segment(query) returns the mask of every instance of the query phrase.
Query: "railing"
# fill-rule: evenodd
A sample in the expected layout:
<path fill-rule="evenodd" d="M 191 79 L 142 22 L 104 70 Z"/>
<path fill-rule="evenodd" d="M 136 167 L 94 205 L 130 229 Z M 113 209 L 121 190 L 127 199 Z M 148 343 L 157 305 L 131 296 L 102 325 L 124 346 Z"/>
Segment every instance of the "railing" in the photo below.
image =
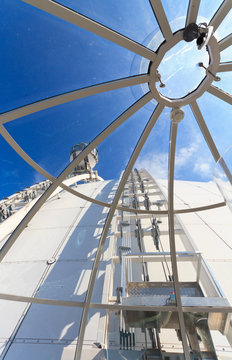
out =
<path fill-rule="evenodd" d="M 176 253 L 177 259 L 177 263 L 184 262 L 190 262 L 194 264 L 196 280 L 195 281 L 203 287 L 205 292 L 205 297 L 219 297 L 223 298 L 224 295 L 215 278 L 211 270 L 202 256 L 200 252 L 193 252 L 183 251 Z M 122 254 L 122 264 L 125 268 L 122 271 L 122 277 L 121 282 L 122 290 L 122 294 L 127 294 L 127 284 L 133 280 L 128 278 L 128 272 L 127 265 L 129 258 L 131 262 L 137 262 L 142 263 L 145 261 L 146 263 L 151 262 L 162 262 L 164 258 L 171 263 L 171 256 L 170 252 L 156 252 L 152 253 L 138 253 Z"/>
<path fill-rule="evenodd" d="M 50 180 L 45 180 L 35 184 L 6 198 L 0 201 L 0 223 L 7 219 L 17 211 L 19 210 L 28 203 L 38 197 L 42 195 L 47 189 L 50 186 L 51 182 Z M 98 175 L 97 171 L 93 171 L 90 173 L 86 173 L 86 181 L 98 181 Z M 71 174 L 68 178 L 71 178 L 77 175 Z"/>
<path fill-rule="evenodd" d="M 42 194 L 50 185 L 52 181 L 46 180 L 34 185 L 14 194 L 11 196 L 0 201 L 0 222 L 2 222 L 8 218 L 12 215 L 18 210 L 22 208 L 25 204 L 31 201 Z"/>

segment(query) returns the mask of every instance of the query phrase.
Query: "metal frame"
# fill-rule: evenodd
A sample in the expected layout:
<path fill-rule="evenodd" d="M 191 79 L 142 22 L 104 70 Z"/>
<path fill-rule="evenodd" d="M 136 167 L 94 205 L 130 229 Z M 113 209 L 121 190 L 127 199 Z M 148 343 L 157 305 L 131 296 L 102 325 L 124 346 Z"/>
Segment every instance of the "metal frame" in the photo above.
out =
<path fill-rule="evenodd" d="M 174 285 L 176 301 L 181 334 L 184 352 L 186 360 L 190 360 L 190 355 L 185 328 L 184 318 L 182 305 L 180 291 L 177 262 L 176 250 L 175 241 L 174 216 L 174 179 L 175 157 L 176 142 L 178 123 L 172 122 L 171 124 L 169 146 L 169 156 L 168 179 L 168 213 L 169 235 L 169 241 L 170 247 L 172 268 L 174 280 Z"/>
<path fill-rule="evenodd" d="M 75 100 L 109 91 L 119 89 L 125 87 L 136 85 L 144 83 L 148 81 L 148 75 L 144 74 L 116 80 L 95 85 L 72 91 L 59 95 L 54 96 L 43 100 L 37 101 L 13 110 L 4 113 L 0 115 L 0 125 L 16 119 L 47 109 L 52 107 L 70 102 Z"/>
<path fill-rule="evenodd" d="M 225 202 L 189 209 L 175 210 L 173 201 L 174 193 L 174 174 L 175 150 L 177 127 L 176 123 L 171 123 L 168 187 L 168 211 L 154 211 L 124 208 L 118 204 L 122 192 L 128 177 L 141 150 L 149 134 L 163 110 L 164 106 L 173 107 L 190 104 L 193 113 L 215 161 L 219 159 L 220 155 L 206 125 L 196 102 L 197 97 L 201 96 L 206 91 L 232 105 L 232 96 L 212 85 L 213 77 L 208 73 L 199 88 L 194 90 L 193 93 L 183 99 L 171 100 L 162 97 L 156 89 L 154 80 L 155 72 L 166 51 L 182 39 L 182 31 L 173 35 L 166 15 L 161 0 L 150 0 L 150 4 L 164 37 L 165 41 L 156 52 L 95 21 L 51 0 L 22 0 L 25 2 L 106 39 L 149 60 L 151 65 L 151 73 L 139 75 L 95 85 L 38 101 L 4 113 L 0 115 L 0 133 L 14 150 L 29 164 L 48 179 L 52 181 L 51 185 L 39 199 L 16 228 L 0 251 L 0 261 L 2 260 L 29 222 L 50 196 L 59 186 L 76 196 L 108 208 L 109 210 L 102 234 L 90 279 L 85 302 L 72 302 L 4 294 L 0 294 L 1 299 L 53 305 L 74 306 L 83 307 L 83 314 L 79 333 L 78 344 L 75 355 L 75 360 L 80 358 L 81 354 L 88 312 L 90 308 L 98 308 L 111 310 L 120 309 L 133 309 L 129 306 L 91 303 L 91 297 L 101 255 L 109 228 L 116 209 L 139 214 L 168 214 L 169 220 L 169 231 L 170 245 L 177 305 L 169 307 L 167 311 L 178 311 L 184 350 L 186 360 L 190 359 L 189 351 L 187 342 L 183 315 L 184 311 L 194 311 L 215 312 L 223 310 L 216 308 L 210 309 L 202 307 L 195 308 L 182 307 L 180 295 L 176 259 L 174 228 L 174 214 L 206 210 L 224 206 Z M 96 94 L 148 82 L 151 90 L 130 107 L 107 127 L 83 150 L 81 154 L 68 165 L 57 178 L 53 177 L 28 156 L 7 131 L 3 124 L 48 108 Z M 143 132 L 126 167 L 115 196 L 111 204 L 95 200 L 76 191 L 63 184 L 64 178 L 82 161 L 86 155 L 137 111 L 154 98 L 158 100 L 158 104 Z M 211 53 L 211 69 L 213 73 L 232 70 L 231 63 L 220 63 L 220 53 L 232 44 L 232 36 L 228 35 L 218 43 L 213 36 L 208 46 Z M 230 10 L 232 6 L 231 0 L 225 0 L 210 21 L 210 25 L 216 30 Z M 199 8 L 200 0 L 189 0 L 188 10 L 186 16 L 186 25 L 192 22 L 196 22 Z M 227 307 L 223 311 L 232 312 L 232 307 Z M 145 310 L 159 310 L 156 306 Z M 136 310 L 142 310 L 145 308 L 140 306 Z M 224 170 L 228 175 L 228 170 L 225 166 Z"/>
<path fill-rule="evenodd" d="M 231 95 L 216 87 L 212 85 L 211 85 L 207 91 L 211 94 L 226 102 L 231 105 L 232 105 L 232 97 Z"/>
<path fill-rule="evenodd" d="M 196 281 L 199 283 L 201 275 L 201 271 L 202 267 L 206 268 L 209 275 L 209 280 L 215 291 L 215 297 L 226 298 L 221 288 L 215 278 L 209 266 L 203 258 L 201 252 L 195 251 L 182 251 L 184 252 L 177 251 L 175 254 L 178 263 L 183 262 L 191 262 L 193 259 L 197 261 L 197 265 L 195 269 L 196 275 Z M 145 261 L 148 262 L 161 262 L 165 256 L 166 261 L 172 261 L 172 256 L 170 252 L 155 252 L 157 253 L 151 252 L 153 253 L 128 253 L 122 254 L 121 259 L 129 259 L 133 262 L 139 262 L 141 263 Z M 129 278 L 126 277 L 127 271 L 126 269 L 124 272 L 124 280 L 125 288 Z M 118 255 L 111 259 L 115 263 L 120 262 Z M 126 268 L 126 263 L 124 260 L 124 265 Z"/>
<path fill-rule="evenodd" d="M 102 37 L 137 54 L 150 60 L 154 60 L 155 56 L 156 56 L 155 52 L 142 45 L 111 29 L 93 20 L 54 1 L 46 0 L 22 0 L 25 2 L 47 12 L 84 29 Z"/>
<path fill-rule="evenodd" d="M 111 207 L 106 220 L 101 237 L 98 247 L 97 253 L 95 259 L 94 266 L 93 266 L 90 279 L 86 297 L 84 310 L 83 312 L 81 324 L 79 331 L 78 344 L 74 359 L 80 359 L 82 348 L 87 318 L 93 289 L 99 263 L 101 257 L 105 242 L 112 219 L 123 190 L 127 180 L 138 157 L 140 152 L 150 133 L 161 113 L 163 109 L 163 106 L 158 104 L 143 132 L 133 152 L 125 170 L 121 179 Z"/>
<path fill-rule="evenodd" d="M 214 15 L 211 20 L 209 24 L 210 25 L 214 27 L 214 31 L 217 29 L 224 19 L 225 17 L 231 9 L 232 8 L 232 4 L 231 0 L 224 0 L 223 2 Z"/>
<path fill-rule="evenodd" d="M 160 28 L 161 31 L 164 37 L 167 42 L 171 40 L 173 36 L 169 23 L 164 10 L 163 8 L 162 1 L 160 0 L 149 0 L 153 11 Z"/>
<path fill-rule="evenodd" d="M 218 44 L 219 46 L 219 50 L 220 52 L 224 50 L 228 47 L 232 45 L 232 34 L 229 35 L 221 40 L 221 42 L 220 40 Z"/>
<path fill-rule="evenodd" d="M 0 261 L 2 260 L 24 229 L 37 212 L 43 205 L 49 197 L 57 188 L 62 182 L 70 173 L 85 157 L 92 150 L 97 147 L 100 142 L 101 142 L 131 116 L 148 102 L 152 99 L 151 93 L 148 93 L 136 102 L 121 115 L 108 126 L 77 156 L 61 173 L 46 191 L 38 200 L 35 204 L 16 228 L 1 249 L 0 254 Z"/>
<path fill-rule="evenodd" d="M 51 175 L 45 170 L 40 166 L 32 159 L 29 156 L 16 142 L 2 124 L 0 126 L 0 133 L 10 146 L 17 152 L 20 157 L 39 173 L 49 180 L 53 182 L 56 178 Z M 83 194 L 71 188 L 65 184 L 61 182 L 60 186 L 62 189 L 67 191 L 78 197 L 95 204 L 101 206 L 111 208 L 111 203 L 104 202 L 93 198 Z M 220 202 L 222 203 L 218 203 L 200 207 L 187 209 L 180 209 L 175 211 L 176 214 L 208 210 L 214 208 L 225 206 L 225 202 Z M 117 210 L 131 212 L 137 212 L 141 214 L 167 214 L 168 212 L 164 210 L 159 211 L 151 210 L 149 211 L 130 208 L 126 208 L 122 206 L 117 206 Z"/>
<path fill-rule="evenodd" d="M 186 26 L 192 23 L 196 23 L 197 21 L 197 17 L 199 9 L 200 4 L 200 0 L 189 0 L 188 10 L 186 18 Z"/>
<path fill-rule="evenodd" d="M 55 306 L 80 307 L 82 308 L 84 306 L 84 302 L 65 301 L 59 300 L 39 298 L 10 294 L 0 293 L 0 299 L 5 300 L 20 302 L 40 304 Z M 172 311 L 177 312 L 176 306 L 166 306 L 168 307 L 141 305 L 139 306 L 114 304 L 104 303 L 91 303 L 89 304 L 89 308 L 101 309 L 105 309 L 110 311 L 121 310 L 136 310 L 143 311 L 141 310 L 154 311 Z M 192 307 L 183 307 L 183 312 L 202 312 L 211 313 L 211 312 L 215 313 L 219 312 L 224 313 L 232 313 L 232 306 L 218 307 L 209 308 L 209 306 L 204 306 Z"/>
<path fill-rule="evenodd" d="M 218 72 L 223 72 L 232 71 L 232 62 L 226 62 L 224 63 L 220 63 L 218 68 Z"/>
<path fill-rule="evenodd" d="M 161 103 L 165 106 L 173 108 L 174 107 L 181 107 L 186 105 L 194 101 L 202 95 L 209 87 L 212 83 L 214 79 L 210 73 L 217 73 L 220 60 L 220 55 L 216 39 L 213 35 L 210 39 L 208 43 L 209 61 L 209 66 L 210 72 L 208 72 L 207 72 L 205 77 L 195 90 L 181 98 L 169 98 L 162 95 L 159 91 L 154 80 L 156 76 L 157 69 L 165 54 L 168 51 L 173 47 L 179 42 L 183 40 L 183 29 L 174 34 L 170 41 L 163 43 L 159 49 L 156 59 L 150 63 L 149 70 L 150 77 L 149 80 L 149 87 L 156 101 Z"/>
<path fill-rule="evenodd" d="M 197 103 L 191 103 L 191 108 L 200 128 L 201 131 L 210 150 L 216 162 L 220 159 L 221 155 L 219 153 L 211 135 L 204 120 Z M 221 164 L 225 173 L 232 184 L 232 177 L 229 169 L 224 161 L 222 161 Z"/>

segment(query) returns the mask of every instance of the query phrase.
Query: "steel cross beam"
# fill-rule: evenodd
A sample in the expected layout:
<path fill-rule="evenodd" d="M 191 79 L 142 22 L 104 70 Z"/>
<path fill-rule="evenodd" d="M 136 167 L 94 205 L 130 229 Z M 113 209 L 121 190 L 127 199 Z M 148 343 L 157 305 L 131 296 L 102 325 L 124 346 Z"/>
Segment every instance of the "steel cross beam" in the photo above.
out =
<path fill-rule="evenodd" d="M 193 102 L 195 103 L 190 104 L 193 114 L 194 115 L 199 127 L 212 154 L 216 162 L 221 158 L 220 154 L 214 142 L 206 124 L 203 117 L 198 105 L 197 102 Z"/>
<path fill-rule="evenodd" d="M 188 11 L 187 10 L 186 22 L 185 26 L 186 26 L 192 23 L 196 23 L 197 19 L 198 12 L 200 3 L 200 0 L 189 0 Z"/>
<path fill-rule="evenodd" d="M 149 92 L 138 100 L 99 134 L 80 154 L 67 166 L 50 186 L 44 193 L 37 201 L 13 232 L 9 238 L 3 246 L 0 251 L 0 261 L 2 260 L 24 229 L 37 212 L 43 205 L 50 196 L 77 165 L 95 148 L 107 137 L 123 123 L 131 116 L 153 98 L 152 94 Z"/>
<path fill-rule="evenodd" d="M 232 71 L 232 61 L 228 62 L 226 62 L 220 63 L 218 68 L 217 72 L 223 72 Z"/>
<path fill-rule="evenodd" d="M 10 111 L 0 114 L 0 125 L 5 123 L 46 109 L 69 102 L 86 97 L 122 88 L 136 85 L 148 82 L 149 78 L 149 74 L 143 74 L 115 80 L 94 85 L 83 88 L 58 95 L 26 105 Z"/>
<path fill-rule="evenodd" d="M 196 119 L 199 127 L 211 152 L 211 153 L 214 158 L 216 163 L 221 157 L 221 156 L 208 129 L 200 110 L 196 102 L 195 102 L 191 104 L 190 103 L 191 108 Z M 220 163 L 220 164 L 228 178 L 231 184 L 232 184 L 232 177 L 231 173 L 223 159 Z"/>
<path fill-rule="evenodd" d="M 39 173 L 51 181 L 53 182 L 57 179 L 51 175 L 45 170 L 41 167 L 32 159 L 29 156 L 16 142 L 11 136 L 8 132 L 3 125 L 0 125 L 0 133 L 11 147 L 15 150 L 20 157 Z M 60 186 L 63 190 L 65 190 L 74 195 L 85 200 L 100 206 L 111 208 L 111 203 L 104 202 L 93 198 L 79 192 L 71 188 L 63 183 L 61 183 Z M 154 214 L 156 215 L 161 214 L 166 214 L 169 212 L 166 210 L 142 210 L 138 209 L 128 208 L 121 206 L 117 206 L 117 210 L 135 213 L 136 212 L 142 214 Z M 217 203 L 199 207 L 187 209 L 180 209 L 175 211 L 175 213 L 182 213 L 202 211 L 224 206 L 226 202 L 220 202 L 222 203 Z"/>
<path fill-rule="evenodd" d="M 224 50 L 228 47 L 232 45 L 232 34 L 229 35 L 221 40 L 220 40 L 218 44 L 219 46 L 219 50 L 220 52 Z"/>
<path fill-rule="evenodd" d="M 231 95 L 216 87 L 212 85 L 206 90 L 210 93 L 215 96 L 231 105 L 232 105 L 232 95 Z"/>
<path fill-rule="evenodd" d="M 123 35 L 93 20 L 77 12 L 54 1 L 46 0 L 23 0 L 24 2 L 36 7 L 44 11 L 60 18 L 68 22 L 78 26 L 84 29 L 102 37 L 141 56 L 153 61 L 156 57 L 156 53 L 150 49 Z"/>
<path fill-rule="evenodd" d="M 209 25 L 214 27 L 214 31 L 216 30 L 224 19 L 225 17 L 231 9 L 232 7 L 232 0 L 224 0 L 223 2 L 211 19 Z"/>
<path fill-rule="evenodd" d="M 177 308 L 181 335 L 182 339 L 184 354 L 186 360 L 190 360 L 190 354 L 186 335 L 184 319 L 182 304 L 181 299 L 178 272 L 176 253 L 175 240 L 174 215 L 174 178 L 175 156 L 176 140 L 178 123 L 172 121 L 171 124 L 170 136 L 169 147 L 169 157 L 168 180 L 168 213 L 169 235 L 169 241 L 170 245 L 171 259 L 174 281 L 174 285 L 176 301 Z"/>
<path fill-rule="evenodd" d="M 29 156 L 16 142 L 11 136 L 8 132 L 3 125 L 0 125 L 0 133 L 11 147 L 16 151 L 19 156 L 33 168 L 42 175 L 48 179 L 53 182 L 57 179 L 54 177 L 49 173 L 41 167 L 32 159 Z M 111 205 L 105 202 L 100 201 L 83 194 L 71 188 L 63 183 L 62 184 L 61 182 L 60 187 L 74 195 L 88 201 L 104 207 L 110 207 Z"/>
<path fill-rule="evenodd" d="M 161 113 L 163 109 L 163 105 L 158 104 L 152 115 L 149 120 L 132 154 L 125 170 L 121 179 L 116 193 L 111 207 L 108 213 L 107 217 L 102 233 L 94 263 L 89 282 L 89 284 L 85 301 L 85 305 L 83 311 L 81 323 L 79 331 L 78 339 L 78 343 L 75 354 L 74 360 L 79 360 L 81 357 L 82 348 L 87 319 L 93 290 L 99 264 L 102 253 L 111 222 L 115 212 L 117 205 L 122 193 L 128 178 L 137 159 L 143 146 Z"/>
<path fill-rule="evenodd" d="M 165 13 L 161 0 L 149 0 L 153 11 L 160 28 L 161 31 L 164 37 L 167 42 L 172 39 L 173 35 L 171 28 Z"/>
<path fill-rule="evenodd" d="M 34 304 L 39 304 L 46 305 L 55 306 L 76 307 L 81 308 L 84 306 L 84 302 L 51 299 L 41 298 L 26 296 L 11 294 L 4 293 L 0 293 L 0 299 L 5 300 L 19 302 L 24 302 Z M 90 308 L 97 309 L 105 309 L 110 311 L 121 310 L 129 310 L 148 311 L 177 312 L 176 306 L 172 306 L 170 305 L 166 306 L 144 305 L 126 305 L 115 303 L 116 304 L 102 303 L 90 303 Z M 232 313 L 232 306 L 213 306 L 215 307 L 207 306 L 184 306 L 183 309 L 184 312 L 190 312 L 223 313 Z"/>

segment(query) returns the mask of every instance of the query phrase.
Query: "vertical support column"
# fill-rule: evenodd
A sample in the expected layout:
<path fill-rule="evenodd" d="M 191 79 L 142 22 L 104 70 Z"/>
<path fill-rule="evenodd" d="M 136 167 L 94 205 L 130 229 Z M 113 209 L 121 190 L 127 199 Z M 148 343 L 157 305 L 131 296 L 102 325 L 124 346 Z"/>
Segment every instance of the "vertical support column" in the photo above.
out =
<path fill-rule="evenodd" d="M 200 280 L 201 268 L 202 257 L 200 253 L 198 254 L 197 265 L 197 276 L 196 281 L 199 285 Z"/>
<path fill-rule="evenodd" d="M 178 123 L 172 119 L 171 126 L 170 138 L 169 147 L 169 161 L 168 184 L 168 212 L 169 234 L 170 249 L 171 255 L 172 267 L 174 279 L 174 285 L 176 300 L 176 304 L 178 312 L 179 322 L 184 352 L 185 359 L 190 360 L 190 354 L 186 335 L 184 319 L 182 308 L 178 275 L 177 263 L 176 254 L 175 240 L 174 225 L 174 172 L 175 156 L 176 140 Z"/>

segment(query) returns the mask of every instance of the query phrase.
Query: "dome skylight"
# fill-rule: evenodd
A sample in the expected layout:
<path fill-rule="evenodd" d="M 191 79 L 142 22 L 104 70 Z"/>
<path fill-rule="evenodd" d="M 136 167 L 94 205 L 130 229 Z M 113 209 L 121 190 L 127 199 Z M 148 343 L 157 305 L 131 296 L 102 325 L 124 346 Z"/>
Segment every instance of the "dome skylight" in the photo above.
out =
<path fill-rule="evenodd" d="M 158 24 L 160 29 L 159 44 L 155 49 L 138 42 L 117 31 L 78 12 L 78 2 L 70 0 L 59 2 L 48 0 L 16 0 L 15 7 L 21 8 L 30 23 L 30 16 L 37 21 L 35 28 L 27 27 L 24 34 L 32 46 L 38 44 L 37 52 L 33 55 L 26 47 L 14 54 L 19 61 L 19 68 L 25 70 L 25 83 L 20 69 L 19 78 L 12 76 L 13 90 L 9 90 L 11 84 L 3 77 L 5 91 L 14 96 L 11 104 L 18 104 L 17 91 L 26 102 L 18 107 L 9 105 L 9 109 L 1 114 L 0 134 L 10 147 L 9 154 L 13 149 L 31 168 L 31 179 L 35 180 L 35 173 L 49 181 L 43 194 L 10 236 L 0 254 L 1 261 L 24 229 L 54 191 L 61 187 L 74 196 L 79 196 L 108 210 L 90 278 L 86 297 L 81 306 L 83 310 L 75 359 L 79 359 L 81 353 L 95 279 L 104 246 L 113 216 L 117 210 L 136 213 L 136 209 L 129 209 L 118 204 L 123 190 L 133 168 L 152 131 L 156 131 L 159 121 L 171 117 L 168 162 L 168 221 L 170 232 L 170 257 L 173 267 L 173 280 L 175 284 L 176 310 L 180 324 L 180 332 L 186 360 L 190 360 L 185 329 L 185 323 L 179 288 L 174 232 L 174 182 L 177 135 L 181 133 L 181 127 L 186 121 L 184 107 L 188 106 L 192 117 L 199 128 L 199 133 L 206 143 L 213 159 L 218 162 L 221 151 L 216 132 L 211 135 L 197 100 L 206 95 L 211 94 L 219 106 L 213 120 L 221 124 L 220 108 L 224 103 L 232 105 L 232 96 L 217 84 L 213 83 L 216 76 L 232 71 L 232 59 L 221 62 L 220 53 L 232 46 L 231 27 L 226 37 L 218 41 L 214 34 L 231 10 L 232 4 L 231 0 L 224 0 L 208 24 L 213 30 L 207 46 L 198 51 L 195 41 L 188 43 L 183 40 L 184 29 L 180 28 L 173 33 L 161 0 L 150 0 L 150 12 L 154 17 L 154 28 L 150 28 L 151 24 L 150 15 L 148 24 L 144 24 L 144 33 L 150 34 Z M 123 155 L 121 152 L 122 146 L 117 143 L 117 154 L 112 161 L 113 167 L 108 161 L 103 165 L 125 171 L 120 179 L 116 194 L 110 203 L 94 199 L 89 195 L 79 194 L 63 182 L 89 154 L 119 129 L 123 129 L 123 124 L 141 111 L 141 118 L 146 119 L 146 125 L 134 148 L 129 145 Z M 15 193 L 22 184 L 5 189 L 6 175 L 11 178 L 15 176 L 19 179 L 23 172 L 14 165 L 14 154 L 11 159 L 4 160 L 8 167 L 3 176 L 3 196 L 8 195 L 9 188 Z M 189 0 L 187 14 L 182 14 L 186 19 L 186 26 L 192 23 L 198 24 L 198 12 L 201 1 Z M 65 155 L 75 143 L 82 141 L 89 144 L 68 164 Z M 134 54 L 142 59 L 138 73 L 129 75 Z M 130 88 L 142 87 L 144 93 L 132 101 L 129 95 Z M 121 142 L 130 144 L 128 138 L 137 124 L 133 121 L 130 128 L 120 138 Z M 43 23 L 47 29 L 52 29 L 51 44 L 47 43 L 45 52 L 43 46 L 44 38 L 49 36 L 49 32 L 43 33 Z M 154 153 L 158 150 L 162 151 L 163 143 L 154 143 Z M 109 12 L 110 2 L 105 0 L 107 20 L 110 20 Z M 37 98 L 28 94 L 32 82 Z M 65 32 L 71 40 L 67 42 L 64 37 L 60 43 L 59 38 Z M 100 66 L 103 82 L 98 81 Z M 85 124 L 85 132 L 81 133 L 81 123 Z M 32 78 L 40 81 L 38 89 Z M 16 75 L 16 62 L 11 70 Z M 145 109 L 148 104 L 152 107 L 152 112 Z M 225 142 L 232 140 L 225 133 Z M 125 96 L 113 95 L 125 91 Z M 48 144 L 43 150 L 43 158 L 41 157 L 43 144 Z M 176 11 L 170 5 L 170 13 Z M 28 64 L 28 55 L 33 62 Z M 16 42 L 20 30 L 15 34 Z M 2 151 L 6 153 L 4 142 Z M 211 208 L 223 205 L 214 204 Z M 72 85 L 68 85 L 67 76 Z M 118 110 L 119 101 L 122 110 Z M 186 133 L 182 134 L 182 139 L 186 137 Z M 177 3 L 175 7 L 184 6 Z M 59 89 L 61 83 L 65 88 Z M 195 152 L 193 146 L 189 151 Z M 36 134 L 42 135 L 39 140 Z M 112 177 L 116 176 L 112 169 Z M 182 120 L 180 127 L 177 123 Z M 37 126 L 33 126 L 37 119 Z M 30 146 L 34 149 L 30 153 Z"/>
<path fill-rule="evenodd" d="M 205 47 L 202 51 L 197 50 L 196 42 L 187 43 L 183 40 L 174 47 L 167 52 L 158 68 L 159 73 L 162 75 L 162 80 L 166 86 L 160 89 L 160 93 L 165 96 L 171 98 L 179 98 L 185 96 L 199 86 L 199 85 L 203 80 L 205 76 L 205 71 L 198 66 L 199 62 L 203 62 L 208 68 L 209 61 L 209 57 Z"/>

